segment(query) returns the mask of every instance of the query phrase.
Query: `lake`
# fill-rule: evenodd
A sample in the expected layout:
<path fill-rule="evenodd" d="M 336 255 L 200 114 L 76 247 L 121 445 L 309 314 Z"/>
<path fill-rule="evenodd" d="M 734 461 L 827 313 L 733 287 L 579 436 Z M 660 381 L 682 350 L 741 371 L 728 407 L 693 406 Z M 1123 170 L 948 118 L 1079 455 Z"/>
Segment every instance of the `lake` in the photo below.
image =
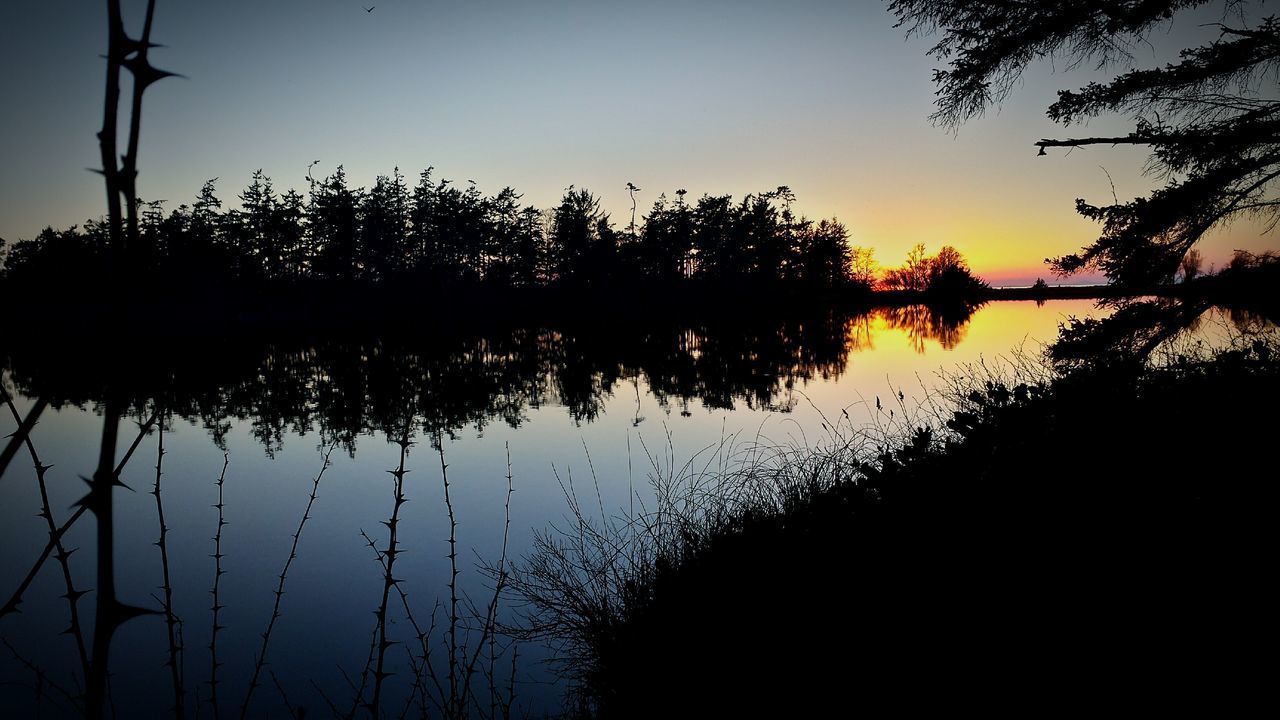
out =
<path fill-rule="evenodd" d="M 888 428 L 944 402 L 945 376 L 976 364 L 998 367 L 1018 355 L 1035 358 L 1066 318 L 1105 315 L 1088 300 L 990 303 L 972 311 L 946 313 L 915 306 L 869 312 L 681 325 L 521 329 L 487 337 L 364 339 L 313 342 L 176 344 L 164 358 L 150 350 L 129 375 L 110 379 L 144 421 L 156 401 L 173 416 L 163 435 L 162 494 L 169 576 L 188 716 L 213 717 L 213 605 L 218 605 L 216 643 L 218 716 L 239 715 L 275 608 L 277 586 L 314 486 L 316 492 L 289 568 L 249 714 L 286 716 L 289 708 L 353 710 L 354 685 L 373 693 L 375 655 L 385 655 L 381 705 L 390 716 L 415 715 L 437 690 L 449 694 L 449 646 L 454 645 L 459 678 L 471 662 L 477 704 L 489 712 L 491 684 L 503 698 L 513 689 L 515 710 L 537 715 L 558 710 L 563 690 L 546 662 L 554 650 L 534 642 L 519 643 L 514 662 L 507 637 L 477 647 L 494 583 L 479 567 L 500 562 L 506 522 L 508 563 L 528 553 L 534 534 L 565 518 L 569 492 L 593 515 L 625 515 L 652 501 L 650 476 L 721 465 L 742 447 L 811 444 L 830 432 L 831 423 Z M 1 347 L 10 354 L 4 380 L 24 418 L 41 397 L 51 402 L 30 437 L 42 463 L 55 524 L 70 516 L 96 466 L 102 429 L 100 368 L 90 355 L 50 359 L 34 351 Z M 27 716 L 37 709 L 57 716 L 84 682 L 68 618 L 65 579 L 52 558 L 24 594 L 21 613 L 0 619 L 0 633 L 12 647 L 0 662 L 0 705 Z M 155 495 L 158 433 L 148 433 L 123 471 L 114 498 L 117 596 L 129 605 L 159 609 L 165 592 Z M 112 644 L 110 694 L 119 716 L 162 716 L 173 703 L 166 618 L 160 613 L 123 623 Z M 49 540 L 36 473 L 24 447 L 0 480 L 0 601 L 16 589 Z M 378 623 L 386 586 L 382 561 L 364 535 L 383 550 L 396 501 L 394 485 L 405 427 L 412 438 L 404 464 L 404 498 L 396 514 L 395 576 L 407 599 L 390 589 L 384 637 Z M 63 539 L 77 591 L 94 587 L 94 522 L 74 524 Z M 441 466 L 446 466 L 455 540 L 459 621 L 449 634 L 450 523 Z M 415 668 L 419 633 L 427 633 L 439 686 Z M 92 638 L 93 592 L 78 602 L 86 643 Z M 518 623 L 521 607 L 507 600 L 496 610 L 500 623 Z M 120 424 L 118 447 L 122 455 L 139 431 L 128 419 Z M 0 432 L 10 434 L 19 424 L 5 407 Z M 215 561 L 222 570 L 214 603 Z M 315 484 L 329 450 L 330 465 Z"/>

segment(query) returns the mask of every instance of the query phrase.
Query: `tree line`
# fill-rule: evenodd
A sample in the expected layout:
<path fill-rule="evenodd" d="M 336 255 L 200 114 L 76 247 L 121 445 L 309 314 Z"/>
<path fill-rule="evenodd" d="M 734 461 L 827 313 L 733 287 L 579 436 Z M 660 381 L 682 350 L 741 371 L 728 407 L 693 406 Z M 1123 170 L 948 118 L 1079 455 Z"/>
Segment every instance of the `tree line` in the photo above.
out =
<path fill-rule="evenodd" d="M 124 255 L 111 256 L 109 222 L 100 220 L 64 230 L 46 229 L 32 240 L 20 241 L 9 250 L 1 276 L 15 283 L 56 279 L 86 283 L 101 275 L 112 260 L 139 275 L 194 281 L 285 283 L 300 281 L 356 282 L 373 284 L 430 282 L 439 285 L 485 285 L 515 288 L 550 286 L 588 287 L 630 282 L 660 285 L 699 281 L 717 284 L 785 283 L 812 286 L 957 291 L 980 287 L 959 252 L 947 246 L 930 259 L 918 245 L 902 267 L 880 272 L 871 249 L 850 245 L 848 229 L 837 219 L 812 220 L 794 213 L 795 194 L 786 186 L 740 198 L 707 194 L 692 202 L 685 190 L 659 196 L 647 214 L 619 229 L 590 190 L 569 186 L 556 207 L 542 210 L 522 203 L 520 194 L 508 186 L 494 195 L 484 195 L 473 182 L 463 185 L 435 177 L 428 167 L 411 187 L 399 170 L 377 177 L 371 188 L 352 187 L 341 165 L 330 177 L 309 180 L 308 193 L 280 192 L 261 170 L 238 196 L 238 207 L 223 207 L 214 179 L 205 183 L 194 201 L 166 212 L 165 201 L 137 201 L 137 233 Z"/>

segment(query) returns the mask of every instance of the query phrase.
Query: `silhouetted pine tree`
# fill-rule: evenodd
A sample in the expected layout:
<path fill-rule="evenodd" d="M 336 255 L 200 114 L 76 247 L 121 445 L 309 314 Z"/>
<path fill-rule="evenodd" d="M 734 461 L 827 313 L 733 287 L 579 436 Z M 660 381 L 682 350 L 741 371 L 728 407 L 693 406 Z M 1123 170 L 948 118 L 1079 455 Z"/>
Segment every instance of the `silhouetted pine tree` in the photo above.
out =
<path fill-rule="evenodd" d="M 799 235 L 797 266 L 797 279 L 813 285 L 834 286 L 848 281 L 850 277 L 851 251 L 848 242 L 848 231 L 838 220 L 824 220 L 814 224 L 808 221 L 803 221 L 803 228 Z"/>
<path fill-rule="evenodd" d="M 280 275 L 280 256 L 275 229 L 275 216 L 277 209 L 277 199 L 270 180 L 260 168 L 253 174 L 251 183 L 240 195 L 241 207 L 226 214 L 224 225 L 227 240 L 240 270 L 237 275 L 242 278 L 265 278 L 274 279 Z"/>
<path fill-rule="evenodd" d="M 694 234 L 694 211 L 685 201 L 686 190 L 676 190 L 676 202 L 669 204 L 665 193 L 660 195 L 649 214 L 644 220 L 643 229 L 639 236 L 639 246 L 636 250 L 637 271 L 645 277 L 665 281 L 683 280 L 687 275 Z"/>
<path fill-rule="evenodd" d="M 600 253 L 596 248 L 599 238 L 600 222 L 603 218 L 599 206 L 599 200 L 586 189 L 576 190 L 571 185 L 566 191 L 559 206 L 554 210 L 549 241 L 552 281 L 580 284 L 589 283 L 600 262 Z"/>
<path fill-rule="evenodd" d="M 280 260 L 280 277 L 286 279 L 299 279 L 309 273 L 309 259 L 305 240 L 306 230 L 305 222 L 306 210 L 304 197 L 295 190 L 290 189 L 280 200 L 273 218 L 273 233 Z"/>
<path fill-rule="evenodd" d="M 693 212 L 692 244 L 695 257 L 694 268 L 695 277 L 717 282 L 733 279 L 740 275 L 740 267 L 734 253 L 734 237 L 735 213 L 731 195 L 717 196 L 704 195 L 698 202 Z"/>
<path fill-rule="evenodd" d="M 315 184 L 312 189 L 311 199 L 310 224 L 311 241 L 316 253 L 313 266 L 317 277 L 349 282 L 358 276 L 358 213 L 362 192 L 348 187 L 344 168 L 340 164 L 333 175 Z"/>
<path fill-rule="evenodd" d="M 363 277 L 374 280 L 397 276 L 406 270 L 409 258 L 408 245 L 409 199 L 403 176 L 396 167 L 391 177 L 379 175 L 376 179 L 373 188 L 363 196 L 360 221 Z"/>

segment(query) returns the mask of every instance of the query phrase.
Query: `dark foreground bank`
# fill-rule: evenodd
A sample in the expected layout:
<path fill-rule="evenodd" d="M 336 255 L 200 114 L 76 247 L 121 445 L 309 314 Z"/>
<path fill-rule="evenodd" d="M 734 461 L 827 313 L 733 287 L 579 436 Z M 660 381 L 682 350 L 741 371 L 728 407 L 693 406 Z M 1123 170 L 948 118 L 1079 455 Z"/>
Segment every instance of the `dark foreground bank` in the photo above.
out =
<path fill-rule="evenodd" d="M 1171 357 L 1163 367 L 1099 362 L 1045 382 L 970 380 L 958 389 L 954 410 L 931 429 L 916 427 L 892 445 L 836 435 L 825 450 L 778 454 L 739 475 L 732 501 L 698 499 L 692 489 L 637 522 L 602 528 L 585 522 L 548 536 L 523 569 L 521 588 L 533 603 L 533 630 L 560 638 L 566 671 L 578 685 L 578 711 L 600 717 L 751 716 L 870 710 L 969 709 L 1003 713 L 1065 709 L 1240 708 L 1261 692 L 1274 596 L 1269 578 L 1274 562 L 1274 410 L 1280 400 L 1280 372 L 1273 345 L 1260 341 L 1210 358 Z M 675 493 L 699 484 L 683 477 L 667 484 Z"/>

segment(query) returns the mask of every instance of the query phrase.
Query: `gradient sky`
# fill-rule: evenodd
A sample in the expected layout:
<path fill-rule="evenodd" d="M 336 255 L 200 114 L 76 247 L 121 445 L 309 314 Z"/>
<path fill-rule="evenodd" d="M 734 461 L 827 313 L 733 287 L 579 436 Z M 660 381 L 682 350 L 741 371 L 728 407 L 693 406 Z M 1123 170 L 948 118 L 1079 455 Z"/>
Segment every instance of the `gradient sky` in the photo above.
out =
<path fill-rule="evenodd" d="M 820 1 L 576 2 L 377 0 L 371 14 L 356 0 L 159 0 L 153 39 L 168 47 L 152 52 L 155 65 L 187 76 L 160 82 L 149 91 L 144 111 L 139 187 L 142 198 L 190 203 L 204 180 L 217 177 L 223 203 L 233 201 L 259 167 L 281 187 L 304 187 L 307 164 L 318 158 L 317 176 L 343 163 L 355 185 L 366 185 L 398 165 L 411 180 L 428 165 L 455 181 L 474 179 L 487 194 L 512 185 L 537 207 L 553 206 L 570 183 L 596 192 L 619 226 L 626 225 L 630 206 L 624 184 L 635 182 L 643 210 L 663 191 L 741 195 L 788 185 L 798 194 L 798 211 L 814 218 L 836 216 L 849 227 L 853 243 L 874 248 L 883 265 L 898 264 L 913 244 L 954 245 L 993 283 L 1026 283 L 1044 274 L 1043 258 L 1072 251 L 1094 239 L 1097 227 L 1074 214 L 1075 197 L 1102 204 L 1112 198 L 1108 171 L 1121 200 L 1147 193 L 1158 181 L 1144 176 L 1141 150 L 1099 147 L 1037 158 L 1034 140 L 1069 134 L 1043 117 L 1056 92 L 1100 76 L 1036 65 L 1004 107 L 951 133 L 928 123 L 934 95 L 927 39 L 907 39 L 881 3 Z M 105 214 L 101 178 L 84 170 L 98 164 L 95 132 L 101 125 L 105 3 L 86 0 L 29 0 L 0 7 L 0 94 L 6 111 L 0 114 L 0 238 L 30 238 L 46 225 L 62 227 Z M 1206 258 L 1221 265 L 1233 248 L 1275 248 L 1280 240 L 1245 222 L 1207 239 Z M 1185 18 L 1169 28 L 1137 62 L 1147 64 L 1186 42 L 1205 18 Z M 1123 119 L 1107 118 L 1070 134 L 1127 132 Z M 126 18 L 140 25 L 144 1 L 126 0 Z"/>

